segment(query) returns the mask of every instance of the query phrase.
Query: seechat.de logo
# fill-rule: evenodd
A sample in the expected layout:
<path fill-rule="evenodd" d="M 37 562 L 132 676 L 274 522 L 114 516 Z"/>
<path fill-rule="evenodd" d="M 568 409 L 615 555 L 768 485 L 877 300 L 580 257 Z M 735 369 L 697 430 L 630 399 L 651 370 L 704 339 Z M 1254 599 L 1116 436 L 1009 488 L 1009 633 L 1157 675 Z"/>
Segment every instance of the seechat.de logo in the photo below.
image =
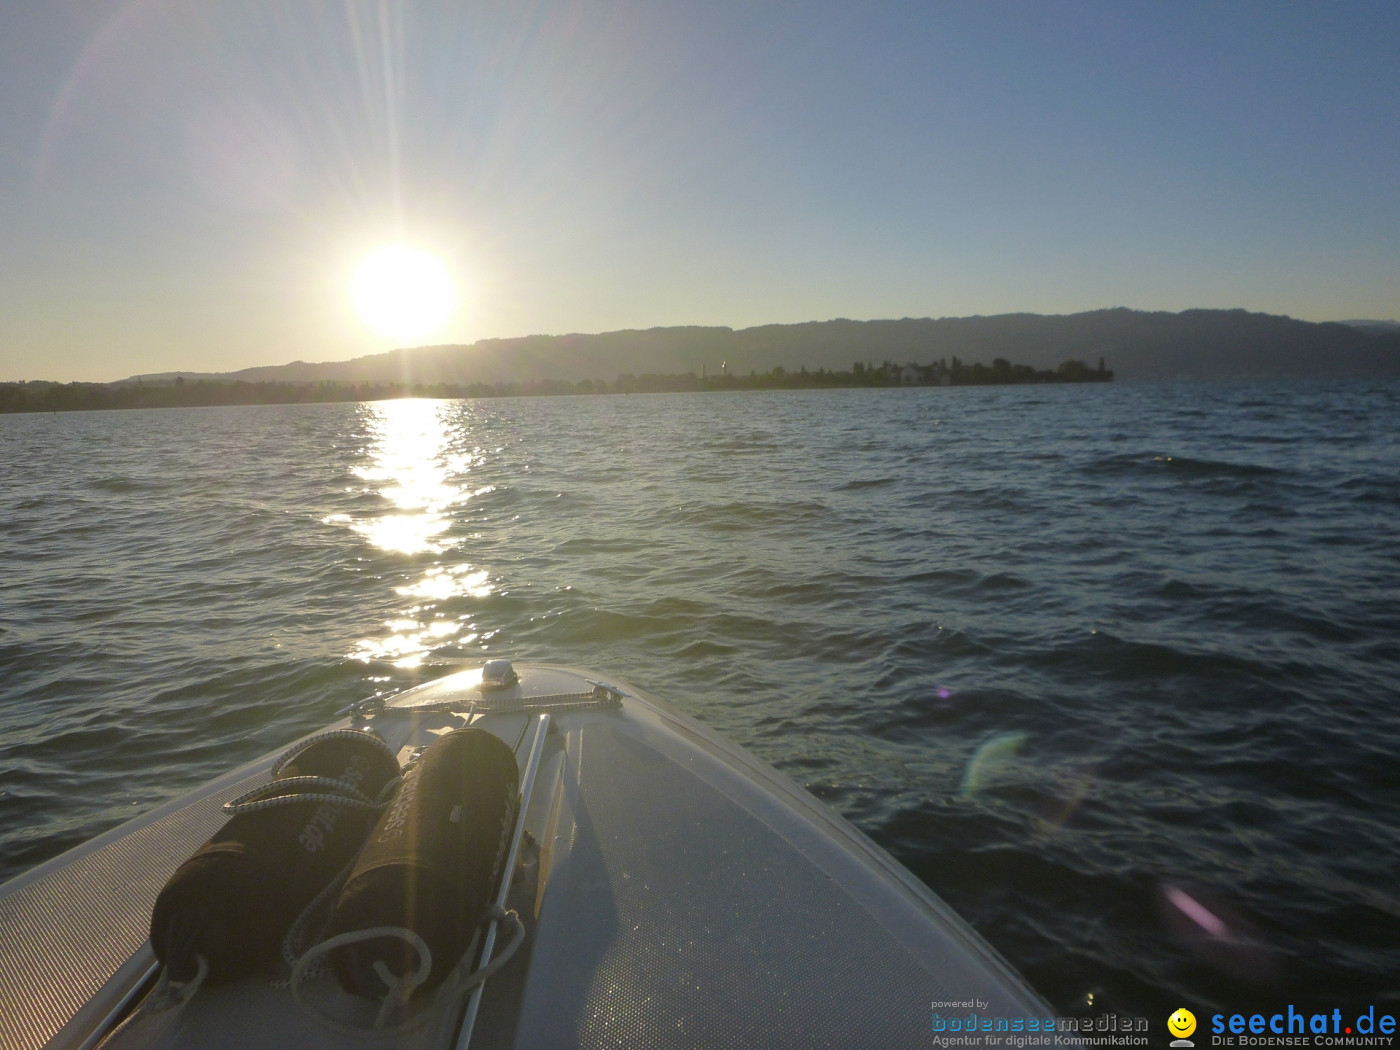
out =
<path fill-rule="evenodd" d="M 1194 1043 L 1189 1040 L 1196 1027 L 1196 1020 L 1193 1014 L 1184 1008 L 1179 1008 L 1167 1018 L 1167 1027 L 1169 1032 L 1173 1037 L 1170 1047 L 1194 1047 Z"/>

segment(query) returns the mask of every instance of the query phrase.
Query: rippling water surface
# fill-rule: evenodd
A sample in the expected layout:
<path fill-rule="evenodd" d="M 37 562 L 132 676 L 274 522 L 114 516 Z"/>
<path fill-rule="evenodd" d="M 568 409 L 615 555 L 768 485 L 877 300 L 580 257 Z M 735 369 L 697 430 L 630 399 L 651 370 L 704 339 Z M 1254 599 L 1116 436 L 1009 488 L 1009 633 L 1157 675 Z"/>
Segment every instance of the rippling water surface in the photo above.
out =
<path fill-rule="evenodd" d="M 974 923 L 1060 1009 L 1164 1015 L 1179 1004 L 1236 1010 L 1249 1003 L 1400 1006 L 1400 687 L 1400 385 L 1337 383 L 826 391 L 297 406 L 0 417 L 0 878 L 7 878 L 227 768 L 327 722 L 342 705 L 497 655 L 594 667 L 661 696 L 768 759 L 865 830 Z"/>

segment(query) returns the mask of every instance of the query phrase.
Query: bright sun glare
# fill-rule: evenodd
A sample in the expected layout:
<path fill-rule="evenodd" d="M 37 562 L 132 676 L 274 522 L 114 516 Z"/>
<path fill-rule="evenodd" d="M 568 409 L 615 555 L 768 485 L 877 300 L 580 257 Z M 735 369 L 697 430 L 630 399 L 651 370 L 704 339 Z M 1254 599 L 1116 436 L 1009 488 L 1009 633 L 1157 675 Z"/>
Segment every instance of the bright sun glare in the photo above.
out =
<path fill-rule="evenodd" d="M 401 244 L 395 244 L 378 249 L 363 260 L 356 270 L 352 284 L 353 303 L 362 320 L 376 332 L 403 343 L 423 341 L 439 332 L 453 310 L 455 299 L 452 280 L 442 261 L 427 252 Z"/>

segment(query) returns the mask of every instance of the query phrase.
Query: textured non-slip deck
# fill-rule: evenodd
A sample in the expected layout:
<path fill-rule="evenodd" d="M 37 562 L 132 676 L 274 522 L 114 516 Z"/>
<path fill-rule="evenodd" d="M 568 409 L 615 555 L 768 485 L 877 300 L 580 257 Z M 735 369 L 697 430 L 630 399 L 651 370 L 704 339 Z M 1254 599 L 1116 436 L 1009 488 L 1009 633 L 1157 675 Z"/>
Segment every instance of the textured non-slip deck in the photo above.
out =
<path fill-rule="evenodd" d="M 224 781 L 203 798 L 168 813 L 148 815 L 145 827 L 126 825 L 11 883 L 0 897 L 0 1049 L 32 1050 L 48 1043 L 146 943 L 153 901 L 170 873 L 225 822 L 221 803 L 267 778 L 264 768 L 240 779 Z"/>

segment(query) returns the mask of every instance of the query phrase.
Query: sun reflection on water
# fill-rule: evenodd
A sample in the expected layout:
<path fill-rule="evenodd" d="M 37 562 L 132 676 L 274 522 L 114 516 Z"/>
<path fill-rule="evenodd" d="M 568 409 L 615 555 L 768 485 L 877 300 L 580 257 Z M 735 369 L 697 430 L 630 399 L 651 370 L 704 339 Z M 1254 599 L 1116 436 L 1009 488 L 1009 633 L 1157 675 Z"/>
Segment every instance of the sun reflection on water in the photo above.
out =
<path fill-rule="evenodd" d="M 456 596 L 485 597 L 492 593 L 487 571 L 473 568 L 470 564 L 463 563 L 447 567 L 437 566 L 429 569 L 420 580 L 407 586 L 395 588 L 397 593 L 406 597 L 418 597 L 437 600 L 444 600 Z"/>
<path fill-rule="evenodd" d="M 351 527 L 380 549 L 407 554 L 442 553 L 449 546 L 444 536 L 452 523 L 448 511 L 466 495 L 452 480 L 448 468 L 457 468 L 453 473 L 470 468 L 470 457 L 454 457 L 460 462 L 450 464 L 445 454 L 449 433 L 438 402 L 408 399 L 373 403 L 376 442 L 373 462 L 354 471 L 396 509 L 392 513 L 351 523 Z"/>
<path fill-rule="evenodd" d="M 456 450 L 465 437 L 461 422 L 452 418 L 451 403 L 406 398 L 365 404 L 372 442 L 367 450 L 368 462 L 352 472 L 366 484 L 362 490 L 384 500 L 380 513 L 332 515 L 327 522 L 346 526 L 382 552 L 419 558 L 435 558 L 417 577 L 393 589 L 408 603 L 383 624 L 385 634 L 360 640 L 351 657 L 367 662 L 386 661 L 401 667 L 418 666 L 431 652 L 446 645 L 463 646 L 485 637 L 472 621 L 471 601 L 487 598 L 493 590 L 487 570 L 452 557 L 458 544 L 451 534 L 454 511 L 472 498 L 491 491 L 491 485 L 473 489 L 465 483 L 480 454 Z"/>

